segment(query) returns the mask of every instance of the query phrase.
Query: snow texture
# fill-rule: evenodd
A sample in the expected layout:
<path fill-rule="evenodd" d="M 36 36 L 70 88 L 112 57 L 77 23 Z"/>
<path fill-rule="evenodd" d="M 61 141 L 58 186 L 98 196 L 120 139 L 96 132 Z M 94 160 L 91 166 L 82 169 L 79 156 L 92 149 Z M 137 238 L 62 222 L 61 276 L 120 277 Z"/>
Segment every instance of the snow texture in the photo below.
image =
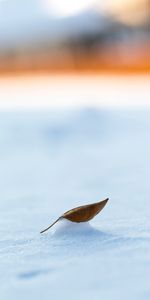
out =
<path fill-rule="evenodd" d="M 150 111 L 128 110 L 115 111 L 107 110 L 85 109 L 81 110 L 52 111 L 42 112 L 0 112 L 0 300 L 53 299 L 93 299 L 150 300 L 150 186 L 149 182 L 150 174 Z M 110 199 L 103 211 L 88 224 L 75 224 L 64 220 L 41 236 L 40 231 L 49 225 L 64 212 L 74 207 L 98 201 L 108 197 Z"/>

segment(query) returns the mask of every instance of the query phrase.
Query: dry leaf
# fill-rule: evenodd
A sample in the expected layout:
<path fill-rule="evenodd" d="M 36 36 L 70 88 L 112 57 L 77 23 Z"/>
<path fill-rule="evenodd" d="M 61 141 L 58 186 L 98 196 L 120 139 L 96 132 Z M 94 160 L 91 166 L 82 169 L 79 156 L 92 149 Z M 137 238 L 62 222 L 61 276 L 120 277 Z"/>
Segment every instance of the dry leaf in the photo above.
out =
<path fill-rule="evenodd" d="M 70 210 L 66 212 L 61 216 L 52 224 L 49 227 L 39 233 L 42 233 L 48 230 L 49 229 L 56 223 L 60 220 L 62 219 L 66 219 L 70 221 L 78 223 L 82 222 L 86 222 L 90 220 L 96 216 L 104 207 L 109 199 L 108 198 L 104 200 L 99 202 L 82 206 L 77 207 Z"/>

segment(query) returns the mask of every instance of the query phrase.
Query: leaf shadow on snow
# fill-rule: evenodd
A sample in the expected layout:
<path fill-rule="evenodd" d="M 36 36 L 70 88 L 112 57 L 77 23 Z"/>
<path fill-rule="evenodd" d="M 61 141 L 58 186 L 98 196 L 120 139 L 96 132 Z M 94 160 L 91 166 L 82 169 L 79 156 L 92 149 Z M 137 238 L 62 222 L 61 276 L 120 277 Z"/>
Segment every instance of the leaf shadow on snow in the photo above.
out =
<path fill-rule="evenodd" d="M 29 280 L 39 276 L 40 275 L 46 274 L 50 272 L 50 271 L 49 269 L 45 270 L 47 269 L 43 270 L 45 269 L 41 269 L 37 270 L 30 270 L 32 271 L 23 272 L 19 273 L 17 277 L 22 280 Z"/>

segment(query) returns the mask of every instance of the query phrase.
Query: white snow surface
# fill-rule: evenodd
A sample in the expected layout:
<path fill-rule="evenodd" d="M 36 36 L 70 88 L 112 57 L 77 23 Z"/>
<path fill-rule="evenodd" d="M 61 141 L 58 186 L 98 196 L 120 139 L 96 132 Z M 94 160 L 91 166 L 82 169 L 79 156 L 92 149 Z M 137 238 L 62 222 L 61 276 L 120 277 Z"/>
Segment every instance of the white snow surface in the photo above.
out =
<path fill-rule="evenodd" d="M 0 300 L 61 299 L 100 299 L 145 300 L 150 299 L 150 181 L 150 110 L 122 109 L 90 109 L 62 110 L 51 110 L 35 112 L 0 112 Z M 74 224 L 68 221 L 62 221 L 41 236 L 40 231 L 52 223 L 64 212 L 74 207 L 98 201 L 108 197 L 110 199 L 102 212 L 98 215 L 88 224 Z"/>

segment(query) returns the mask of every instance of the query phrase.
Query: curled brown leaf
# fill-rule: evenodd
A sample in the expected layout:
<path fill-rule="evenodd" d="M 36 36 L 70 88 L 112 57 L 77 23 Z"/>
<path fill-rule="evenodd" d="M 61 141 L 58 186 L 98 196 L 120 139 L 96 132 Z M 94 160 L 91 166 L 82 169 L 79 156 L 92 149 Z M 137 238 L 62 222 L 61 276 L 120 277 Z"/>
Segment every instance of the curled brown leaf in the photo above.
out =
<path fill-rule="evenodd" d="M 72 222 L 76 222 L 77 223 L 90 221 L 92 219 L 102 210 L 108 201 L 109 200 L 108 198 L 102 201 L 91 204 L 80 206 L 72 209 L 66 212 L 62 215 L 53 223 L 47 228 L 41 231 L 40 233 L 43 233 L 49 229 L 60 220 L 62 219 L 66 219 Z"/>

